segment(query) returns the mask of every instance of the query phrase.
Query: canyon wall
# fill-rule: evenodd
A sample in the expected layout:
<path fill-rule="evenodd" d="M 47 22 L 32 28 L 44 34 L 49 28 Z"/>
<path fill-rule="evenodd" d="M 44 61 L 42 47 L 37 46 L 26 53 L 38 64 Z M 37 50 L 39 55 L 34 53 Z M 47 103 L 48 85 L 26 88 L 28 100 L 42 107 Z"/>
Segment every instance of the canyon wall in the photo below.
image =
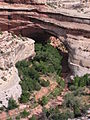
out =
<path fill-rule="evenodd" d="M 86 4 L 83 9 L 73 9 L 73 6 L 69 9 L 68 9 L 61 7 L 63 9 L 55 9 L 51 7 L 46 5 L 46 0 L 0 0 L 0 51 L 0 106 L 4 105 L 5 106 L 7 107 L 9 98 L 13 96 L 16 101 L 20 96 L 22 91 L 20 86 L 19 83 L 20 80 L 18 76 L 18 72 L 15 67 L 15 63 L 28 57 L 33 56 L 34 52 L 34 41 L 30 39 L 29 40 L 30 37 L 36 40 L 38 39 L 36 38 L 44 38 L 48 37 L 48 33 L 58 38 L 66 47 L 69 56 L 68 63 L 71 70 L 71 75 L 77 76 L 75 75 L 77 75 L 81 76 L 87 73 L 89 73 L 90 75 L 90 11 L 89 3 L 87 8 Z M 17 37 L 15 34 L 19 35 L 20 37 Z M 9 31 L 7 32 L 1 32 L 3 31 Z M 25 37 L 21 37 L 22 34 Z"/>
<path fill-rule="evenodd" d="M 24 36 L 30 37 L 36 40 L 38 36 L 39 37 L 43 37 L 42 36 L 41 32 L 46 33 L 46 32 L 53 35 L 60 39 L 60 41 L 62 41 L 66 47 L 68 51 L 69 56 L 69 60 L 68 60 L 71 71 L 74 76 L 78 75 L 81 76 L 87 73 L 90 73 L 90 5 L 89 3 L 87 7 L 86 4 L 83 8 L 77 9 L 73 8 L 73 7 L 69 9 L 64 8 L 60 9 L 55 9 L 51 7 L 46 5 L 46 1 L 43 1 L 41 4 L 41 1 L 29 0 L 25 0 L 21 2 L 21 0 L 13 0 L 13 4 L 9 3 L 11 2 L 7 0 L 5 1 L 1 0 L 0 5 L 0 25 L 1 31 L 3 31 L 8 30 L 8 31 L 19 35 L 20 34 Z M 42 34 L 45 35 L 46 37 L 46 34 Z"/>
<path fill-rule="evenodd" d="M 22 60 L 27 58 L 30 57 L 31 57 L 35 54 L 34 49 L 34 41 L 31 39 L 23 37 L 17 37 L 16 35 L 12 35 L 12 34 L 7 32 L 7 31 L 0 33 L 0 107 L 2 107 L 2 105 L 6 107 L 8 106 L 8 100 L 12 97 L 17 101 L 19 97 L 20 97 L 22 92 L 21 87 L 19 84 L 20 80 L 19 75 L 18 77 L 18 72 L 15 66 L 15 63 Z"/>
<path fill-rule="evenodd" d="M 19 4 L 46 4 L 46 1 L 48 0 L 0 0 L 0 2 L 4 2 L 12 4 L 16 4 L 14 3 Z"/>

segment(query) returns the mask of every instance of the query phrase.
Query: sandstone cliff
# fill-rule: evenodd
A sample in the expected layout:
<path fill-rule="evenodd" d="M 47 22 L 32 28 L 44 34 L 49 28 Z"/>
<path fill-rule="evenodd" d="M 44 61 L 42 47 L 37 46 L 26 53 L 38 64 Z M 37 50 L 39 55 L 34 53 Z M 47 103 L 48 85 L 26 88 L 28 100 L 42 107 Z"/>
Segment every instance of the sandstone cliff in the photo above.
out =
<path fill-rule="evenodd" d="M 43 1 L 42 5 L 40 1 L 28 0 L 25 0 L 21 2 L 21 0 L 13 0 L 13 4 L 10 3 L 10 1 L 6 0 L 6 2 L 2 0 L 1 0 L 0 7 L 0 26 L 2 31 L 9 30 L 7 31 L 13 32 L 16 34 L 21 34 L 24 36 L 30 37 L 36 39 L 42 37 L 42 32 L 45 38 L 46 34 L 46 32 L 55 36 L 58 38 L 63 42 L 67 49 L 69 54 L 69 58 L 68 62 L 73 75 L 77 75 L 81 76 L 87 73 L 90 73 L 90 5 L 89 3 L 87 7 L 86 4 L 83 9 L 84 10 L 80 9 L 77 10 L 72 8 L 68 9 L 62 7 L 62 9 L 58 9 L 50 8 L 52 7 L 46 5 L 46 1 Z M 79 5 L 81 4 L 79 3 L 78 3 Z M 81 0 L 77 0 L 79 1 Z"/>
<path fill-rule="evenodd" d="M 20 80 L 19 75 L 18 77 L 18 72 L 15 66 L 15 63 L 18 61 L 25 59 L 34 55 L 34 41 L 28 38 L 20 37 L 15 36 L 17 35 L 11 35 L 13 34 L 6 32 L 4 32 L 0 34 L 0 102 L 1 100 L 0 105 L 1 106 L 3 105 L 7 107 L 9 98 L 12 97 L 17 101 L 20 96 L 22 92 L 21 87 L 19 84 Z"/>

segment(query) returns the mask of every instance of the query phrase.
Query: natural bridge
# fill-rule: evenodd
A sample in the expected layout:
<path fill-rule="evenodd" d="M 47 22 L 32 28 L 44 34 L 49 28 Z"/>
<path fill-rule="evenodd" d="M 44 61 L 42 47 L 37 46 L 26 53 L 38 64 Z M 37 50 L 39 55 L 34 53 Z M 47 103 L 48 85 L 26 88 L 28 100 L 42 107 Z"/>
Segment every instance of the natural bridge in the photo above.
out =
<path fill-rule="evenodd" d="M 73 75 L 82 75 L 86 73 L 90 73 L 90 13 L 89 8 L 84 10 L 86 10 L 87 11 L 81 13 L 71 9 L 72 10 L 67 9 L 66 13 L 65 10 L 66 9 L 59 9 L 57 10 L 49 7 L 43 4 L 19 4 L 13 4 L 2 2 L 1 1 L 0 8 L 0 26 L 2 31 L 8 30 L 9 31 L 14 31 L 15 34 L 20 34 L 24 36 L 30 37 L 34 39 L 45 37 L 46 39 L 46 33 L 49 33 L 57 37 L 64 43 L 67 48 L 69 52 L 69 60 L 68 60 L 73 73 L 75 74 Z"/>
<path fill-rule="evenodd" d="M 64 8 L 60 9 L 60 8 L 55 9 L 48 6 L 43 3 L 45 2 L 41 2 L 41 5 L 40 3 L 32 2 L 29 5 L 29 0 L 25 1 L 23 0 L 22 2 L 19 0 L 13 0 L 12 4 L 6 0 L 6 2 L 3 1 L 5 0 L 0 0 L 0 23 L 1 31 L 8 31 L 15 34 L 19 35 L 20 34 L 25 37 L 33 38 L 35 40 L 39 40 L 39 39 L 43 40 L 48 39 L 51 35 L 54 36 L 60 40 L 65 46 L 68 51 L 69 59 L 68 58 L 68 63 L 72 73 L 72 75 L 77 75 L 81 76 L 87 73 L 90 73 L 90 9 L 89 7 L 90 3 L 88 3 L 88 6 L 82 5 L 84 8 L 83 10 L 82 7 L 79 11 L 75 9 L 70 9 Z"/>

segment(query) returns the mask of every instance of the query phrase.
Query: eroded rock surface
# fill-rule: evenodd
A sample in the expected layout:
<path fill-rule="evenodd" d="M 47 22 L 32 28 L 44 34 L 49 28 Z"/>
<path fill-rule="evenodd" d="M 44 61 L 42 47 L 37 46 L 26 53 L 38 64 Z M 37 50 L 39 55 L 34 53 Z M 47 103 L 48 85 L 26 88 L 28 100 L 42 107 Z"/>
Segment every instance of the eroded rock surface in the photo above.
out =
<path fill-rule="evenodd" d="M 18 77 L 18 72 L 15 66 L 15 63 L 22 60 L 32 56 L 34 55 L 34 41 L 31 39 L 23 37 L 18 37 L 15 35 L 11 35 L 13 34 L 6 32 L 4 32 L 0 34 L 0 106 L 4 105 L 5 106 L 7 107 L 9 98 L 12 97 L 17 101 L 20 96 L 22 92 L 21 87 L 19 84 L 20 80 L 19 75 Z"/>
<path fill-rule="evenodd" d="M 80 0 L 77 0 L 79 6 L 81 6 L 81 8 L 77 7 L 78 9 L 75 8 L 76 6 L 73 7 L 72 3 L 76 2 L 75 1 L 73 2 L 69 0 L 65 3 L 65 2 L 66 1 L 62 0 L 62 3 L 60 3 L 61 7 L 56 9 L 55 9 L 52 7 L 46 5 L 46 1 L 43 1 L 41 5 L 41 1 L 38 1 L 37 2 L 33 0 L 29 1 L 30 0 L 25 0 L 21 2 L 20 0 L 13 0 L 13 4 L 11 4 L 8 0 L 5 2 L 2 0 L 1 0 L 0 5 L 0 23 L 1 31 L 3 31 L 7 30 L 16 34 L 21 34 L 24 36 L 25 36 L 37 39 L 37 37 L 41 37 L 41 33 L 43 32 L 47 32 L 51 34 L 60 39 L 60 41 L 62 41 L 66 47 L 68 51 L 69 56 L 69 60 L 68 60 L 71 71 L 74 76 L 77 75 L 81 76 L 87 73 L 90 73 L 90 4 L 89 0 L 87 3 L 89 4 L 80 3 Z M 70 10 L 69 8 L 66 4 L 68 3 L 68 6 L 71 5 Z M 2 66 L 4 65 L 3 61 L 1 62 Z M 63 5 L 64 3 L 66 6 L 67 7 L 63 6 Z M 9 61 L 10 58 L 9 57 L 7 61 Z M 36 3 L 37 4 L 34 4 L 32 3 Z M 20 52 L 19 56 L 21 54 Z"/>

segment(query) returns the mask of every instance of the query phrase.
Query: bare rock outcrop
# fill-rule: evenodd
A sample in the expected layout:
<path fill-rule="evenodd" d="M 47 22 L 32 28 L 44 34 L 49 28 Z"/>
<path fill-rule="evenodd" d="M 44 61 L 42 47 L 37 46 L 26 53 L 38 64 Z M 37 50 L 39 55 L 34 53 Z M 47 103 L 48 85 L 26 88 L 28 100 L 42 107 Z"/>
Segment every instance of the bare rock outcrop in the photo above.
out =
<path fill-rule="evenodd" d="M 41 0 L 39 1 L 31 0 L 29 4 L 29 0 L 24 0 L 24 2 L 20 3 L 22 1 L 18 0 L 13 0 L 14 4 L 11 4 L 10 1 L 7 0 L 7 2 L 1 1 L 0 4 L 0 26 L 2 31 L 8 30 L 8 31 L 12 32 L 12 31 L 16 34 L 21 34 L 24 36 L 25 36 L 37 39 L 37 37 L 41 37 L 42 36 L 41 33 L 43 32 L 54 35 L 62 41 L 66 47 L 68 51 L 69 56 L 69 60 L 68 60 L 71 71 L 74 76 L 77 75 L 81 76 L 87 73 L 90 73 L 90 3 L 88 0 L 88 5 L 82 5 L 80 9 L 76 9 L 72 7 L 69 9 L 67 6 L 66 8 L 62 6 L 61 9 L 57 8 L 58 9 L 55 9 L 51 7 L 46 5 L 46 2 L 45 5 L 43 0 L 43 4 L 39 4 L 41 3 Z M 68 5 L 72 5 L 72 1 L 70 0 L 69 0 Z M 80 0 L 77 0 L 78 4 L 81 5 Z M 63 0 L 61 4 L 63 4 L 66 2 Z M 46 34 L 42 34 L 45 36 L 46 36 Z M 33 3 L 37 3 L 35 4 L 31 4 Z"/>
<path fill-rule="evenodd" d="M 90 75 L 90 40 L 89 38 L 85 38 L 80 36 L 75 37 L 77 36 L 68 35 L 67 42 L 67 46 L 69 55 L 69 59 L 68 60 L 69 66 L 71 70 L 74 75 L 83 76 L 83 75 L 89 73 Z"/>
<path fill-rule="evenodd" d="M 15 66 L 15 63 L 21 60 L 25 59 L 34 55 L 34 41 L 31 39 L 23 37 L 17 37 L 16 35 L 12 35 L 11 33 L 6 32 L 2 32 L 0 35 L 0 106 L 4 105 L 6 108 L 8 104 L 8 99 L 9 101 L 10 97 L 12 97 L 17 101 L 21 94 L 22 92 L 20 84 L 19 86 L 20 79 L 18 75 L 18 72 Z"/>
<path fill-rule="evenodd" d="M 17 4 L 46 4 L 46 0 L 0 0 L 0 2 L 4 2 L 12 4 L 16 3 Z"/>

